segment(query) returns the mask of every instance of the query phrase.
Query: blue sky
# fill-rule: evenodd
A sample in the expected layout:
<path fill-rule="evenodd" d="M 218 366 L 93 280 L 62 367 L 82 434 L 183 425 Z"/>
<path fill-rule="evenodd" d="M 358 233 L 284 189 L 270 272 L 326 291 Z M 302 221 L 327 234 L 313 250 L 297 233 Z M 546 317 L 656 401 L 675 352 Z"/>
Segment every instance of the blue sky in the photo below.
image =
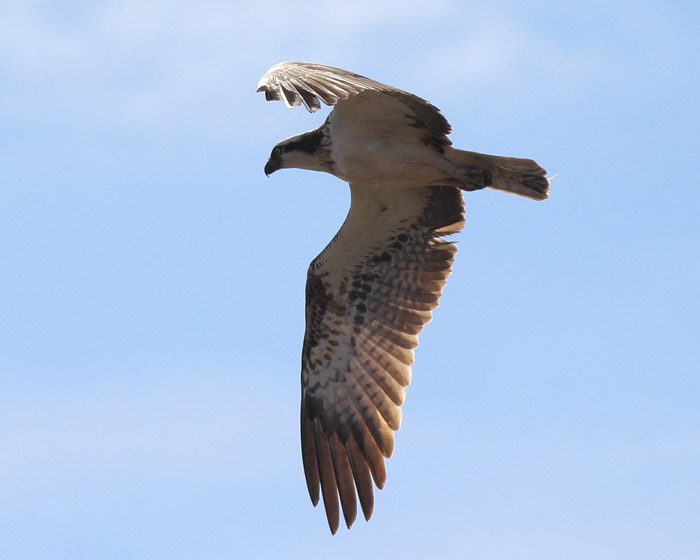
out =
<path fill-rule="evenodd" d="M 700 310 L 699 70 L 698 5 L 679 2 L 458 2 L 338 2 L 332 6 L 277 2 L 186 2 L 118 1 L 61 3 L 5 0 L 0 7 L 0 555 L 4 558 L 197 559 L 334 557 L 525 559 L 700 558 L 700 401 L 698 314 Z M 550 200 L 538 203 L 494 191 L 470 193 L 457 262 L 434 320 L 423 332 L 385 489 L 377 493 L 374 518 L 330 537 L 322 510 L 311 508 L 304 484 L 298 444 L 299 369 L 306 267 L 341 225 L 350 199 L 346 185 L 329 176 L 290 169 L 266 178 L 261 170 L 273 144 L 285 137 L 319 125 L 327 111 L 313 115 L 265 101 L 254 85 L 267 68 L 282 60 L 308 60 L 340 66 L 424 96 L 441 109 L 453 126 L 455 146 L 476 151 L 536 158 L 554 177 Z"/>

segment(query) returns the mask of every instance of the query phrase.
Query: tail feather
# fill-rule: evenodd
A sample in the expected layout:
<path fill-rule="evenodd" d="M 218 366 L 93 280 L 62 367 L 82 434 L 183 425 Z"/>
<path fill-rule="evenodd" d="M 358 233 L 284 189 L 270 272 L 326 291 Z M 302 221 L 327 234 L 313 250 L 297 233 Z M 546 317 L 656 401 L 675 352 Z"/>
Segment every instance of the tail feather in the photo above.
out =
<path fill-rule="evenodd" d="M 459 166 L 466 166 L 485 170 L 491 175 L 492 181 L 489 187 L 495 189 L 509 192 L 537 200 L 543 200 L 548 198 L 549 182 L 546 176 L 547 171 L 534 161 L 529 159 L 489 155 L 461 150 L 453 149 L 450 156 L 451 161 Z"/>

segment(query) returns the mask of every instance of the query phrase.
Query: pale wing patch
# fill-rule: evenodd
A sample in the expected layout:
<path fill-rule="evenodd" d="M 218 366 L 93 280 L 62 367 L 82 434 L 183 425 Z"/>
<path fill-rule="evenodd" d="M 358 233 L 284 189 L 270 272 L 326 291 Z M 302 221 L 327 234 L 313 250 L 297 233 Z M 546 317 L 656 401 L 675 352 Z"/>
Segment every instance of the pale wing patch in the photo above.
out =
<path fill-rule="evenodd" d="M 301 419 L 302 455 L 309 493 L 314 504 L 318 503 L 320 487 L 331 531 L 338 529 L 341 508 L 348 528 L 356 518 L 356 494 L 366 520 L 371 516 L 373 508 L 372 478 L 380 489 L 386 480 L 384 460 L 393 453 L 393 432 L 399 428 L 406 387 L 409 383 L 418 334 L 431 317 L 431 311 L 436 307 L 456 252 L 456 246 L 441 237 L 461 230 L 463 223 L 463 205 L 460 190 L 451 187 L 397 188 L 376 189 L 352 185 L 352 206 L 345 223 L 335 238 L 310 266 L 307 283 L 306 330 L 302 355 L 302 398 Z"/>
<path fill-rule="evenodd" d="M 385 91 L 400 91 L 360 75 L 342 69 L 313 63 L 295 62 L 282 62 L 272 67 L 261 79 L 258 84 L 257 91 L 264 91 L 267 100 L 282 100 L 289 107 L 293 107 L 303 104 L 308 111 L 314 112 L 320 108 L 321 101 L 328 105 L 334 105 L 340 100 L 346 99 L 350 96 L 366 90 Z"/>
<path fill-rule="evenodd" d="M 302 105 L 311 112 L 317 111 L 321 106 L 321 101 L 327 105 L 343 105 L 342 101 L 367 92 L 382 93 L 388 102 L 396 101 L 393 107 L 378 102 L 376 110 L 389 122 L 403 116 L 409 117 L 415 127 L 429 130 L 428 143 L 440 149 L 451 144 L 446 136 L 451 132 L 450 125 L 438 109 L 424 99 L 410 93 L 342 69 L 313 63 L 299 62 L 283 62 L 271 67 L 258 83 L 257 91 L 263 91 L 267 100 L 282 100 L 288 108 Z M 355 116 L 361 118 L 363 113 L 359 110 Z M 361 111 L 367 111 L 366 105 Z"/>

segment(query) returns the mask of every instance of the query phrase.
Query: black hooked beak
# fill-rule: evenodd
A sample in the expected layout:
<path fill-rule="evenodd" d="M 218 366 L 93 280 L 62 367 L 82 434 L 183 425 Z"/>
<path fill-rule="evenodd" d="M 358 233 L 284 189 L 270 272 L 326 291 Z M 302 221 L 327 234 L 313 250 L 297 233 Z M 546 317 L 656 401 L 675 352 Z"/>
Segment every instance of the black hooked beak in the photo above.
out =
<path fill-rule="evenodd" d="M 271 156 L 267 162 L 264 168 L 265 175 L 269 177 L 273 173 L 278 170 L 281 166 L 281 158 L 277 157 Z"/>

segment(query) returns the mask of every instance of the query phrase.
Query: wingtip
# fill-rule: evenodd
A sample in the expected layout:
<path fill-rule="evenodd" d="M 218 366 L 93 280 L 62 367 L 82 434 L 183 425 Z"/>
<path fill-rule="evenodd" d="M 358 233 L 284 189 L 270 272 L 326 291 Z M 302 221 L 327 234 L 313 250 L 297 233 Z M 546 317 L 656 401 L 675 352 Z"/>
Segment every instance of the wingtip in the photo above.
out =
<path fill-rule="evenodd" d="M 332 535 L 336 534 L 339 528 L 340 521 L 339 518 L 339 514 L 334 515 L 327 510 L 327 519 L 330 531 Z"/>
<path fill-rule="evenodd" d="M 315 494 L 317 495 L 311 495 L 310 493 L 310 497 L 313 507 L 316 507 L 319 503 L 319 498 L 320 500 L 318 493 Z"/>

